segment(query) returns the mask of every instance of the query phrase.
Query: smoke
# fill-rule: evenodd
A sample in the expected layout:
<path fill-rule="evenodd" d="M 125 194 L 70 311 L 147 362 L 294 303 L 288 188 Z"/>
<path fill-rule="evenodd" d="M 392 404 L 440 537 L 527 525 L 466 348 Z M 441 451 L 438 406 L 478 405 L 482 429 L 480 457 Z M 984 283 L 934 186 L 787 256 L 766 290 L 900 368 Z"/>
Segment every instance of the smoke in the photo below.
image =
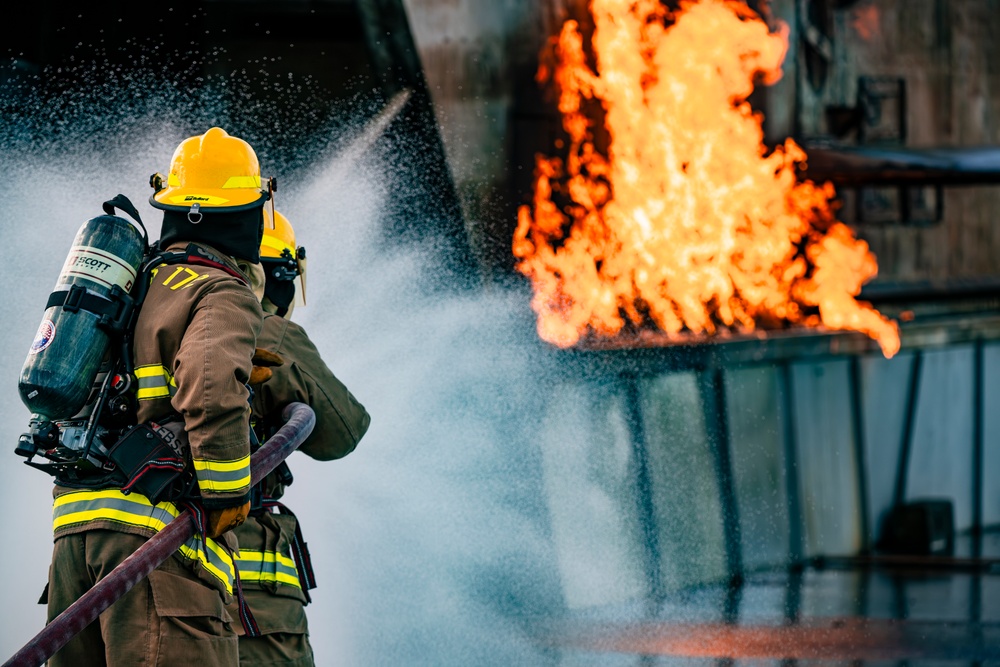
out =
<path fill-rule="evenodd" d="M 355 452 L 341 461 L 320 464 L 297 453 L 290 462 L 297 481 L 285 498 L 301 519 L 313 556 L 319 586 L 308 609 L 312 641 L 320 664 L 496 665 L 545 663 L 549 657 L 529 640 L 526 618 L 550 614 L 561 606 L 556 564 L 547 530 L 534 417 L 549 385 L 522 294 L 431 291 L 440 258 L 432 241 L 387 247 L 380 230 L 388 211 L 415 189 L 405 175 L 410 147 L 401 138 L 380 140 L 364 153 L 349 148 L 363 127 L 338 120 L 305 152 L 299 143 L 289 166 L 296 179 L 282 179 L 277 207 L 288 216 L 309 253 L 308 301 L 295 312 L 331 367 L 372 414 L 372 427 Z M 0 443 L 6 443 L 6 473 L 0 493 L 6 512 L 7 547 L 0 552 L 3 573 L 0 654 L 10 655 L 44 625 L 44 607 L 35 604 L 46 580 L 51 546 L 50 478 L 21 464 L 12 450 L 29 417 L 16 392 L 17 378 L 49 292 L 79 224 L 100 212 L 101 203 L 121 191 L 132 199 L 156 239 L 159 216 L 146 202 L 148 173 L 165 171 L 177 142 L 218 122 L 237 136 L 217 98 L 203 96 L 196 107 L 178 103 L 180 92 L 153 94 L 130 83 L 117 97 L 144 100 L 90 117 L 81 108 L 89 97 L 60 97 L 63 113 L 39 110 L 30 123 L 6 121 L 0 155 L 0 187 L 6 219 L 0 226 L 9 344 L 0 365 Z M 266 170 L 282 139 L 277 135 L 259 152 Z M 78 131 L 61 120 L 66 117 L 90 118 Z M 372 116 L 378 105 L 355 100 Z"/>

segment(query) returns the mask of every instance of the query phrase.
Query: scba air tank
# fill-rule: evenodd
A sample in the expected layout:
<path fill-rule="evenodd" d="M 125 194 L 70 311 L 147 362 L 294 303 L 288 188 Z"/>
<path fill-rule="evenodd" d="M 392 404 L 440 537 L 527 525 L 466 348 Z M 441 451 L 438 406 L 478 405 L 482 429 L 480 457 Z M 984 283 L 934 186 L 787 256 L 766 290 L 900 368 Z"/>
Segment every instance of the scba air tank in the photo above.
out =
<path fill-rule="evenodd" d="M 30 412 L 52 421 L 70 419 L 84 407 L 114 335 L 120 331 L 132 288 L 145 251 L 145 239 L 136 227 L 124 218 L 112 215 L 103 215 L 88 220 L 79 230 L 48 301 L 43 318 L 23 366 L 19 382 L 19 394 Z"/>

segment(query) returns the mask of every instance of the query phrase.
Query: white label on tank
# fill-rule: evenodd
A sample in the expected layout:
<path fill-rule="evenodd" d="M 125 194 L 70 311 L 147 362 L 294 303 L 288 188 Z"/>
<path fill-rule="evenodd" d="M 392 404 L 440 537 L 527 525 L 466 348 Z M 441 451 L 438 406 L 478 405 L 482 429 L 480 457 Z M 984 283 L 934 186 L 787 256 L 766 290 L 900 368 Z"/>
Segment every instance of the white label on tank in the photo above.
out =
<path fill-rule="evenodd" d="M 53 342 L 56 332 L 56 328 L 53 322 L 48 319 L 44 319 L 41 323 L 34 340 L 29 350 L 29 354 L 36 354 L 47 348 Z"/>
<path fill-rule="evenodd" d="M 76 282 L 72 279 L 85 278 L 110 289 L 113 285 L 117 285 L 127 292 L 131 290 L 136 276 L 135 270 L 121 258 L 104 250 L 94 247 L 77 245 L 72 247 L 58 279 L 56 286 Z"/>

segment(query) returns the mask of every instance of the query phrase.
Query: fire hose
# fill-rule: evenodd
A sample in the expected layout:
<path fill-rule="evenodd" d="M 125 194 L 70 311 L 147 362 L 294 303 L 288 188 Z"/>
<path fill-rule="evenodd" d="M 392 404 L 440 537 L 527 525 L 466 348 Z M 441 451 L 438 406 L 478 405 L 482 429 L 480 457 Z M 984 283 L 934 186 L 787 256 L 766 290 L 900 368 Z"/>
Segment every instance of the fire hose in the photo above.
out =
<path fill-rule="evenodd" d="M 2 667 L 38 667 L 96 619 L 104 611 L 146 577 L 194 535 L 196 527 L 194 518 L 189 511 L 185 511 L 129 556 L 110 573 L 59 615 L 6 662 Z M 284 410 L 282 416 L 286 423 L 251 457 L 251 485 L 256 485 L 296 449 L 312 431 L 315 425 L 315 412 L 303 403 L 290 403 Z"/>

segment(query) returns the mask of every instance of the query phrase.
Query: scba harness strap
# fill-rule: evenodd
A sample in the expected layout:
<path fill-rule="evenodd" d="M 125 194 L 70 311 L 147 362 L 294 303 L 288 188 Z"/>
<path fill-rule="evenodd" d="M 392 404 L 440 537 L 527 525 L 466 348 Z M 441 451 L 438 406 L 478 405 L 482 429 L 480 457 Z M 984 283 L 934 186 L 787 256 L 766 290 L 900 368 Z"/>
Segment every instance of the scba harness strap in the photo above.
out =
<path fill-rule="evenodd" d="M 58 290 L 51 293 L 45 306 L 46 310 L 55 306 L 61 306 L 64 311 L 75 312 L 82 310 L 89 312 L 98 316 L 97 326 L 109 332 L 118 334 L 124 331 L 134 306 L 134 302 L 126 292 L 116 285 L 112 287 L 109 298 L 87 289 L 79 284 L 74 284 L 67 290 Z"/>
<path fill-rule="evenodd" d="M 190 264 L 210 267 L 219 269 L 236 278 L 247 287 L 251 284 L 244 275 L 192 243 L 187 246 L 183 251 L 160 251 L 148 262 L 143 267 L 145 281 L 149 279 L 148 273 L 154 268 L 163 265 Z"/>

